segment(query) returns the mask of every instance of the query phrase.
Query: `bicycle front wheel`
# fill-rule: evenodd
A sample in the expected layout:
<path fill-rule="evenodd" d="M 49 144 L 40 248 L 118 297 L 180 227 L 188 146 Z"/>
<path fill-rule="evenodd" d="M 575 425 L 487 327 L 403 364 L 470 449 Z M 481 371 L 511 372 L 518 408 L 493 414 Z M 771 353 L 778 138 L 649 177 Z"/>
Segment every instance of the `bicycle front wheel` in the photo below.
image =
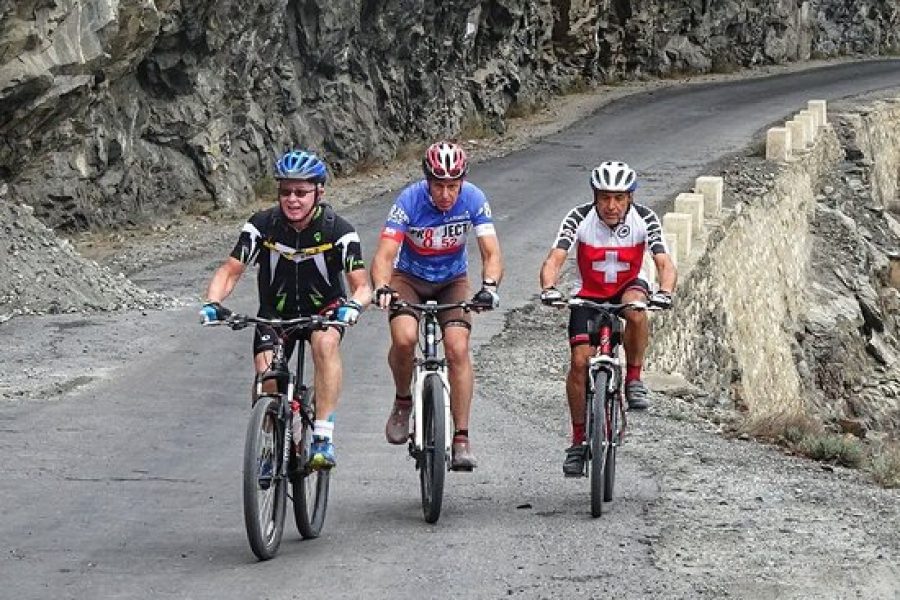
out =
<path fill-rule="evenodd" d="M 435 523 L 439 518 L 442 506 L 443 491 L 447 460 L 446 453 L 445 426 L 445 391 L 440 377 L 435 374 L 429 374 L 424 381 L 422 399 L 424 428 L 423 435 L 423 447 L 420 459 L 420 482 L 422 505 L 426 522 Z"/>
<path fill-rule="evenodd" d="M 310 425 L 310 421 L 304 420 L 302 426 L 301 440 L 295 440 L 299 450 L 298 457 L 299 468 L 293 480 L 293 501 L 295 521 L 301 536 L 305 539 L 312 539 L 319 536 L 324 523 L 327 507 L 330 479 L 330 470 L 310 470 L 305 467 L 309 460 L 312 437 L 312 429 Z M 310 396 L 310 415 L 315 415 L 315 404 L 314 397 Z M 303 418 L 298 413 L 294 418 Z"/>
<path fill-rule="evenodd" d="M 591 513 L 592 517 L 598 517 L 602 514 L 605 482 L 605 472 L 608 448 L 607 437 L 607 413 L 605 409 L 608 377 L 608 373 L 601 370 L 596 374 L 594 382 L 594 392 L 589 402 L 590 432 L 590 481 Z"/>
<path fill-rule="evenodd" d="M 287 496 L 285 479 L 282 475 L 283 439 L 284 434 L 283 423 L 279 417 L 281 406 L 281 398 L 276 396 L 263 396 L 258 399 L 252 411 L 246 434 L 243 471 L 243 496 L 245 525 L 252 552 L 261 560 L 271 559 L 278 550 L 283 532 Z"/>
<path fill-rule="evenodd" d="M 613 494 L 615 482 L 617 449 L 620 441 L 619 423 L 620 419 L 620 401 L 618 393 L 608 397 L 609 401 L 605 403 L 604 410 L 607 414 L 609 434 L 607 438 L 608 445 L 605 464 L 604 475 L 604 488 L 603 501 L 608 502 L 613 501 Z"/>

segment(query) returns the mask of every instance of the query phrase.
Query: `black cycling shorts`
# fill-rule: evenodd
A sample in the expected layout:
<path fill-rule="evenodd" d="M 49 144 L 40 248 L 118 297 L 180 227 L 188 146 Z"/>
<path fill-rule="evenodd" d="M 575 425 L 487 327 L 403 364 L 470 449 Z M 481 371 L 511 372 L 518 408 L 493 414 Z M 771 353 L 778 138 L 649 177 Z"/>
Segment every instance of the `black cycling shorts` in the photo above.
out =
<path fill-rule="evenodd" d="M 596 347 L 599 343 L 597 336 L 597 325 L 594 321 L 597 311 L 587 307 L 580 306 L 571 308 L 569 320 L 568 333 L 570 346 L 588 344 Z M 599 298 L 580 296 L 585 299 L 600 303 L 620 303 L 625 292 L 633 290 L 641 290 L 648 298 L 650 293 L 649 283 L 640 278 L 636 278 L 624 286 L 621 292 L 615 296 L 607 298 Z"/>

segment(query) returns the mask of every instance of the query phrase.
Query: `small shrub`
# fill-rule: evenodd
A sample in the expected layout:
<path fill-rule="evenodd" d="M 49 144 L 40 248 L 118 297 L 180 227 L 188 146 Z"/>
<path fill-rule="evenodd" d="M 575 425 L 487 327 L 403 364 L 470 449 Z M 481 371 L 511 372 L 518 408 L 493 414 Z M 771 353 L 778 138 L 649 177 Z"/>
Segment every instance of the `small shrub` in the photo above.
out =
<path fill-rule="evenodd" d="M 512 119 L 522 118 L 530 116 L 540 111 L 544 106 L 544 104 L 540 102 L 529 100 L 515 101 L 509 106 L 506 113 L 506 117 Z"/>
<path fill-rule="evenodd" d="M 803 438 L 797 446 L 798 450 L 807 457 L 821 461 L 835 462 L 847 467 L 857 467 L 861 465 L 864 455 L 862 447 L 859 441 L 851 436 L 843 436 L 832 434 L 824 434 L 822 435 L 809 435 Z"/>
<path fill-rule="evenodd" d="M 568 95 L 586 93 L 594 89 L 590 82 L 582 76 L 577 76 L 563 84 L 560 88 L 560 94 L 564 96 Z"/>
<path fill-rule="evenodd" d="M 460 126 L 459 138 L 464 140 L 467 139 L 480 139 L 492 136 L 494 132 L 489 126 L 486 120 L 478 114 L 470 114 L 464 118 Z"/>
<path fill-rule="evenodd" d="M 874 480 L 880 485 L 886 488 L 896 488 L 900 487 L 900 444 L 894 443 L 885 445 L 873 452 L 870 463 L 870 467 Z"/>
<path fill-rule="evenodd" d="M 404 162 L 421 160 L 427 148 L 427 144 L 421 141 L 405 141 L 396 149 L 395 158 L 400 161 Z"/>

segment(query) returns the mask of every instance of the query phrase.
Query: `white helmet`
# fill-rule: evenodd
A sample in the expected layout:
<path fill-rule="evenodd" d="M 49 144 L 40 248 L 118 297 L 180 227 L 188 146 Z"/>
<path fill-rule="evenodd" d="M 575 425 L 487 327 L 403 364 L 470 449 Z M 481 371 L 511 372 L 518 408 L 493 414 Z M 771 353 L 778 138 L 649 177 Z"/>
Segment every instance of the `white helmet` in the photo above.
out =
<path fill-rule="evenodd" d="M 592 188 L 598 191 L 625 192 L 633 192 L 637 186 L 637 177 L 635 171 L 629 167 L 626 163 L 621 162 L 604 161 L 591 172 L 591 184 Z"/>

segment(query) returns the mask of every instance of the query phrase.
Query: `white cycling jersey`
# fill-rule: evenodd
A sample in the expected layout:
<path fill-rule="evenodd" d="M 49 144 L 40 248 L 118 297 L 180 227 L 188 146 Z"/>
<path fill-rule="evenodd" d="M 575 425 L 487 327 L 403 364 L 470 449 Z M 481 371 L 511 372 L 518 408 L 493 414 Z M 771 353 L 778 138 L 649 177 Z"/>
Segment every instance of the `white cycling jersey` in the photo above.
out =
<path fill-rule="evenodd" d="M 642 270 L 644 253 L 648 248 L 652 254 L 669 253 L 663 238 L 660 222 L 654 211 L 643 205 L 632 202 L 622 221 L 617 225 L 610 227 L 597 215 L 593 201 L 573 208 L 562 221 L 553 247 L 570 252 L 574 247 L 576 255 L 578 277 L 574 288 L 574 295 L 602 299 L 614 297 L 623 291 L 628 284 L 639 278 L 648 279 Z"/>

